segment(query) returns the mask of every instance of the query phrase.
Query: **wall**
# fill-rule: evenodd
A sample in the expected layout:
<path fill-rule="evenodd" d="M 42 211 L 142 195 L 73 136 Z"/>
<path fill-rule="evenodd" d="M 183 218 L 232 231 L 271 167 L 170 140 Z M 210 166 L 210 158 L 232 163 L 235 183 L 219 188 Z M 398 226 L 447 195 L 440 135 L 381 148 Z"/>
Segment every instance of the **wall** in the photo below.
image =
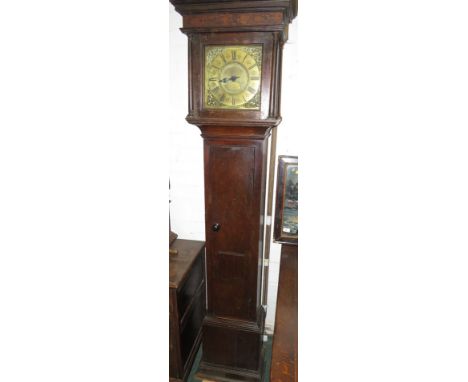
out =
<path fill-rule="evenodd" d="M 169 55 L 170 59 L 170 98 L 171 102 L 169 135 L 170 145 L 169 153 L 170 159 L 170 180 L 171 184 L 170 195 L 171 228 L 182 238 L 204 240 L 205 233 L 204 228 L 204 198 L 203 175 L 203 144 L 199 129 L 195 126 L 189 124 L 184 120 L 188 110 L 188 86 L 187 37 L 179 29 L 182 24 L 182 18 L 169 3 L 170 11 Z"/>
<path fill-rule="evenodd" d="M 171 218 L 172 230 L 182 238 L 204 240 L 204 199 L 203 176 L 203 147 L 199 129 L 187 123 L 184 119 L 187 113 L 188 94 L 187 55 L 187 37 L 178 29 L 182 24 L 182 17 L 170 6 L 169 14 L 170 20 L 170 94 L 171 102 L 170 125 L 170 169 L 171 189 L 170 193 L 171 205 Z M 299 87 L 298 80 L 298 38 L 297 34 L 298 20 L 296 19 L 290 26 L 289 39 L 284 48 L 283 61 L 282 109 L 283 121 L 278 128 L 277 155 L 299 155 L 297 148 L 301 125 L 295 101 Z M 266 329 L 269 334 L 273 332 L 278 282 L 280 254 L 281 246 L 272 242 L 270 256 L 270 268 L 269 272 Z"/>

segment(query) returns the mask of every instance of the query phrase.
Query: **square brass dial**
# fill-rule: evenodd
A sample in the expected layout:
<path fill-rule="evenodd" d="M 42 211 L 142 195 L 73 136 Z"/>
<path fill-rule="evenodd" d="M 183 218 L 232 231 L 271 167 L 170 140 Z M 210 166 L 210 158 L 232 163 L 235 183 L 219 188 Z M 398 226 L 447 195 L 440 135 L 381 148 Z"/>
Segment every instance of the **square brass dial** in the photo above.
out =
<path fill-rule="evenodd" d="M 261 86 L 262 54 L 262 45 L 254 44 L 248 45 L 211 45 L 205 47 L 204 64 L 204 107 L 209 109 L 260 110 Z"/>

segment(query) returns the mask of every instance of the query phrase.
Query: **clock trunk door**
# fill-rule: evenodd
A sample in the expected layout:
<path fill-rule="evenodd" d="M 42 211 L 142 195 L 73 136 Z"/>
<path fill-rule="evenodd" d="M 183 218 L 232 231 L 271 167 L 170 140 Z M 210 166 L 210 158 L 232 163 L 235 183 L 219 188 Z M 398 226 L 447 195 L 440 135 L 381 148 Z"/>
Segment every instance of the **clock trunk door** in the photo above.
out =
<path fill-rule="evenodd" d="M 214 316 L 251 320 L 255 320 L 256 314 L 258 288 L 257 283 L 259 265 L 260 199 L 255 191 L 261 184 L 258 168 L 259 160 L 261 170 L 261 145 L 221 141 L 223 142 L 209 141 L 205 143 L 205 163 L 207 168 L 205 181 L 207 254 L 209 305 L 208 309 Z"/>

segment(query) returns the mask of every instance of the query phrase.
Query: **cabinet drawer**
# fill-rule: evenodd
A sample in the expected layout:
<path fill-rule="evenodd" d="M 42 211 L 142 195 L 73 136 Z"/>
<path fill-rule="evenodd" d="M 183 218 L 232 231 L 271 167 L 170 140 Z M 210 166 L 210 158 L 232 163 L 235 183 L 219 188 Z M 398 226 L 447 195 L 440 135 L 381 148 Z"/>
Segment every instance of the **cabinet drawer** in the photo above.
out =
<path fill-rule="evenodd" d="M 188 277 L 180 288 L 177 293 L 177 301 L 179 317 L 182 318 L 190 303 L 192 299 L 193 299 L 198 288 L 204 279 L 204 255 L 198 257 L 195 261 Z"/>
<path fill-rule="evenodd" d="M 199 335 L 205 313 L 205 289 L 203 285 L 195 296 L 187 316 L 184 320 L 183 327 L 181 327 L 180 344 L 182 363 L 185 366 L 198 335 Z"/>

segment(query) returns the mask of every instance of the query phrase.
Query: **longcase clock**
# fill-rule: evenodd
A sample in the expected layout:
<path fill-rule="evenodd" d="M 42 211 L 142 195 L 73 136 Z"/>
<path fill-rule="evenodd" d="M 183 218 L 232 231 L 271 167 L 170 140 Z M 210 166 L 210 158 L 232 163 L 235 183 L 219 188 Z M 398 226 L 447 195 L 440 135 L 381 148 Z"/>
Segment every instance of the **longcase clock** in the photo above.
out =
<path fill-rule="evenodd" d="M 183 32 L 188 36 L 189 62 L 189 111 L 186 120 L 200 128 L 204 142 L 204 163 L 207 285 L 207 314 L 203 322 L 202 357 L 198 377 L 216 381 L 262 381 L 264 368 L 262 339 L 266 312 L 261 302 L 263 260 L 263 245 L 267 152 L 269 132 L 280 123 L 280 98 L 282 47 L 287 38 L 288 25 L 297 14 L 297 0 L 252 0 L 248 1 L 212 0 L 169 0 L 183 17 Z"/>

